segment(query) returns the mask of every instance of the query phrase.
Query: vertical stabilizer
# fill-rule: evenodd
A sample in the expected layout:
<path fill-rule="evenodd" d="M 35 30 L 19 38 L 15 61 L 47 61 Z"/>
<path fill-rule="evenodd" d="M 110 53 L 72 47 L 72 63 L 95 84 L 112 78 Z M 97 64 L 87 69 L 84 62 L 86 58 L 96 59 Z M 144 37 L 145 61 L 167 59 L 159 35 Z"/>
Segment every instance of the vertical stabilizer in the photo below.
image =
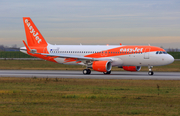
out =
<path fill-rule="evenodd" d="M 33 22 L 30 17 L 23 17 L 23 21 L 26 35 L 27 41 L 27 43 L 30 48 L 37 47 L 47 47 L 48 44 L 47 43 L 37 28 Z"/>

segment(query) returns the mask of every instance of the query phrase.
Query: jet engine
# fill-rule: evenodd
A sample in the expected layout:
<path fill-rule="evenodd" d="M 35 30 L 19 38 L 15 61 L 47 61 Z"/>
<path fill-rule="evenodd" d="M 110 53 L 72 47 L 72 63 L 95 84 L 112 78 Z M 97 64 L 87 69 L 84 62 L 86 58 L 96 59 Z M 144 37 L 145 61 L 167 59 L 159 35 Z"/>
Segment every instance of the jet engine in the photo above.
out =
<path fill-rule="evenodd" d="M 111 63 L 112 62 L 106 61 L 94 61 L 92 65 L 93 70 L 101 72 L 107 72 L 111 71 L 112 66 Z"/>
<path fill-rule="evenodd" d="M 127 71 L 133 71 L 131 72 L 140 71 L 141 70 L 141 66 L 123 66 L 122 68 Z"/>

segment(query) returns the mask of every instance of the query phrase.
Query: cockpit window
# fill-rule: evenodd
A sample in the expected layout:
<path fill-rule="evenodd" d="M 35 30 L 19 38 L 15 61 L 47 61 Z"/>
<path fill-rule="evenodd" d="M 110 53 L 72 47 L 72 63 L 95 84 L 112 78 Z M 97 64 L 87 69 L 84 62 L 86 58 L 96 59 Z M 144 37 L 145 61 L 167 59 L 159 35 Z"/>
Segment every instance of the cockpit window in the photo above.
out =
<path fill-rule="evenodd" d="M 156 54 L 167 54 L 167 52 L 163 51 L 157 51 Z"/>

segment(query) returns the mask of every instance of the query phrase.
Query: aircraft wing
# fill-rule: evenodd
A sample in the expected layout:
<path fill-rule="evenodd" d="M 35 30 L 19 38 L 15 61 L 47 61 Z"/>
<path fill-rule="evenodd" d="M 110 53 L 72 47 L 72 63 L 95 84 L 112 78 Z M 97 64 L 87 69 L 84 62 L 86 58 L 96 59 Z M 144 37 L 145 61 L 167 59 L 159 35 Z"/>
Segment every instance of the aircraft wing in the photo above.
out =
<path fill-rule="evenodd" d="M 24 40 L 23 41 L 23 42 L 27 50 L 27 52 L 35 54 L 39 54 L 52 57 L 67 58 L 73 58 L 79 60 L 94 61 L 106 61 L 104 60 L 109 61 L 113 61 L 109 58 L 94 58 L 81 56 L 69 54 L 49 54 L 41 53 L 37 53 L 29 48 L 27 44 L 26 44 Z"/>
<path fill-rule="evenodd" d="M 41 55 L 49 56 L 53 57 L 54 56 L 61 58 L 75 58 L 79 60 L 83 60 L 96 61 L 103 61 L 104 60 L 111 61 L 111 59 L 109 58 L 93 58 L 81 56 L 76 55 L 64 54 L 47 54 L 41 53 Z"/>

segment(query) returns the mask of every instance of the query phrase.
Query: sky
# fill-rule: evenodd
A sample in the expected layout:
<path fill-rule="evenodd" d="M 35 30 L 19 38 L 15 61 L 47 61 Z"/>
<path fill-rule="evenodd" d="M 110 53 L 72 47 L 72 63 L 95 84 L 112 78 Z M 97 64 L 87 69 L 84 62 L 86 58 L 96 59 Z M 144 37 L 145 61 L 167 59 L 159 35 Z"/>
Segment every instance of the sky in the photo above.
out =
<path fill-rule="evenodd" d="M 19 47 L 24 46 L 22 40 L 26 40 L 23 22 L 22 17 L 30 17 L 38 28 L 48 43 L 55 44 L 66 44 L 70 45 L 74 44 L 76 45 L 80 44 L 87 45 L 93 44 L 94 45 L 118 45 L 121 43 L 124 45 L 149 45 L 157 46 L 165 48 L 180 48 L 180 0 L 113 0 L 0 0 L 0 45 L 11 46 L 15 44 Z"/>

